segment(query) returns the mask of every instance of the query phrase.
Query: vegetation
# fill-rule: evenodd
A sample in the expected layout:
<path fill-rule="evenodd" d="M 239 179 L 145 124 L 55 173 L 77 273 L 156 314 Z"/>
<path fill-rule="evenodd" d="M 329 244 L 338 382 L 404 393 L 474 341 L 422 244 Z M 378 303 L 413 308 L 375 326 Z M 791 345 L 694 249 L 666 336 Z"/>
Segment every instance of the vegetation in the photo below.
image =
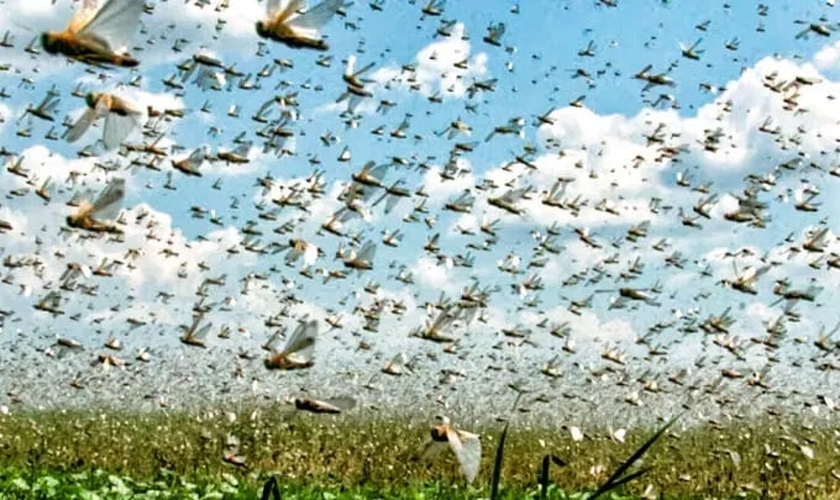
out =
<path fill-rule="evenodd" d="M 494 462 L 502 464 L 498 498 L 539 498 L 544 488 L 546 498 L 574 498 L 563 491 L 594 492 L 612 479 L 621 494 L 634 496 L 707 497 L 825 498 L 840 495 L 839 434 L 830 427 L 807 427 L 779 419 L 682 428 L 679 422 L 666 430 L 652 448 L 657 429 L 630 429 L 621 443 L 620 433 L 585 428 L 586 438 L 576 442 L 567 430 L 517 426 L 515 417 L 507 429 L 503 463 L 496 453 L 502 424 L 469 430 L 482 434 L 484 454 L 478 479 L 471 487 L 460 477 L 458 464 L 450 453 L 427 463 L 416 459 L 428 435 L 429 423 L 407 418 L 384 419 L 285 412 L 256 407 L 234 414 L 223 411 L 140 413 L 87 410 L 44 412 L 15 411 L 0 418 L 0 498 L 125 498 L 135 493 L 140 498 L 259 498 L 262 485 L 271 477 L 277 478 L 282 498 L 454 498 L 489 498 Z M 233 436 L 238 444 L 235 453 L 245 459 L 242 466 L 225 460 Z M 628 476 L 636 480 L 621 485 Z"/>

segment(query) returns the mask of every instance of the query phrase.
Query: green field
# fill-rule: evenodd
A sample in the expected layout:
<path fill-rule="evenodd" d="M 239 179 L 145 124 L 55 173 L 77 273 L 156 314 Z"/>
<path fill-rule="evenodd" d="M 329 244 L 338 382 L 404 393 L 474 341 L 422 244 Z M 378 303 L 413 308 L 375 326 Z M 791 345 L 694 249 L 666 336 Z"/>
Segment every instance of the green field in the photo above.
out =
<path fill-rule="evenodd" d="M 224 411 L 139 413 L 89 410 L 38 412 L 15 409 L 8 415 L 0 416 L 0 498 L 257 498 L 267 478 L 277 477 L 282 498 L 318 499 L 489 498 L 495 451 L 503 424 L 495 423 L 469 430 L 482 434 L 483 457 L 478 479 L 467 486 L 451 453 L 426 461 L 417 459 L 429 434 L 429 422 L 406 418 L 389 420 L 285 412 L 262 407 L 238 411 L 235 419 Z M 677 421 L 628 473 L 645 470 L 644 474 L 616 491 L 629 497 L 710 498 L 756 497 L 773 498 L 837 498 L 840 494 L 840 436 L 831 426 L 806 426 L 793 420 L 771 419 L 686 428 Z M 551 466 L 548 498 L 582 498 L 597 488 L 650 437 L 657 429 L 630 429 L 624 443 L 609 437 L 608 429 L 583 429 L 587 438 L 574 442 L 568 430 L 517 424 L 515 418 L 509 427 L 501 476 L 502 498 L 538 498 L 542 457 L 552 454 L 566 464 Z M 245 463 L 238 467 L 223 460 L 232 435 L 238 440 L 237 454 Z"/>

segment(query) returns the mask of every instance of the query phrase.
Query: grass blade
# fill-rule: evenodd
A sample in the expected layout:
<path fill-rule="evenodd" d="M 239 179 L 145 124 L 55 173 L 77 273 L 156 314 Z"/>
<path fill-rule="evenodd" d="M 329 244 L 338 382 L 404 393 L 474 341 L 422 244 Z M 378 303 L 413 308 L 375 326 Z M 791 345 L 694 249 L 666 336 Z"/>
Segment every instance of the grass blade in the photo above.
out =
<path fill-rule="evenodd" d="M 564 466 L 567 464 L 562 459 L 552 454 L 543 456 L 540 477 L 540 494 L 539 496 L 540 500 L 544 500 L 546 498 L 550 480 L 550 466 L 552 462 L 558 466 Z"/>
<path fill-rule="evenodd" d="M 651 470 L 650 468 L 644 468 L 637 471 L 631 473 L 618 479 L 611 484 L 610 488 L 611 490 L 619 487 L 645 474 Z"/>
<path fill-rule="evenodd" d="M 551 461 L 549 455 L 545 455 L 542 460 L 542 464 L 541 469 L 539 482 L 540 484 L 540 494 L 539 496 L 540 500 L 545 500 L 549 484 L 549 470 Z"/>
<path fill-rule="evenodd" d="M 671 427 L 681 415 L 681 414 L 674 417 L 662 427 L 626 460 L 607 480 L 597 491 L 587 498 L 587 500 L 594 500 L 605 493 L 622 485 L 644 474 L 648 470 L 643 470 L 635 472 L 625 477 L 622 477 L 627 470 L 646 453 L 651 446 L 662 436 L 667 429 Z"/>
<path fill-rule="evenodd" d="M 490 500 L 495 500 L 498 498 L 499 486 L 500 481 L 506 435 L 509 427 L 509 420 L 505 425 L 500 437 L 496 452 L 492 477 Z"/>
<path fill-rule="evenodd" d="M 506 436 L 509 428 L 510 420 L 506 422 L 500 437 L 499 442 L 496 452 L 492 477 L 490 500 L 495 500 L 498 498 L 501 473 Z M 512 407 L 512 411 L 514 411 L 523 393 L 523 390 L 517 390 L 517 396 Z"/>
<path fill-rule="evenodd" d="M 281 500 L 281 497 L 279 489 L 276 478 L 272 476 L 265 483 L 262 491 L 261 500 L 269 500 L 270 495 L 274 500 Z"/>

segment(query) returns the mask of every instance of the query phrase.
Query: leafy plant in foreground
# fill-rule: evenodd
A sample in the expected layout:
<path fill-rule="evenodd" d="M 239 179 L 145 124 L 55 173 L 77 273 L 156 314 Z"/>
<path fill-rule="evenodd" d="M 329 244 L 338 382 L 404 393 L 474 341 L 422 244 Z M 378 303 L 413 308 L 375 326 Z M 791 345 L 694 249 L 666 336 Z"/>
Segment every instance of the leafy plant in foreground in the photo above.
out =
<path fill-rule="evenodd" d="M 626 475 L 624 475 L 627 470 L 646 453 L 649 449 L 679 417 L 679 414 L 668 422 L 655 433 L 620 466 L 595 493 L 594 493 L 586 500 L 594 500 L 602 495 L 627 483 L 641 476 L 649 471 L 649 468 L 644 468 Z"/>

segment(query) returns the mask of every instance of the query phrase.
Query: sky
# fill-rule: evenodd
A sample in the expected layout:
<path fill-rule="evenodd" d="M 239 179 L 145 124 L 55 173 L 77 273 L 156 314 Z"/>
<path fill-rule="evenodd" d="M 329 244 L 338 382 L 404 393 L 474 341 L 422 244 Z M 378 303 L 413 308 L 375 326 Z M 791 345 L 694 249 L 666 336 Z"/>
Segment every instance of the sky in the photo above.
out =
<path fill-rule="evenodd" d="M 439 16 L 424 15 L 424 1 L 355 2 L 345 6 L 318 30 L 329 50 L 296 49 L 258 36 L 253 25 L 267 16 L 265 4 L 256 0 L 150 1 L 127 50 L 141 62 L 136 69 L 96 68 L 43 51 L 39 33 L 62 29 L 80 2 L 0 0 L 5 45 L 0 48 L 0 143 L 5 148 L 0 219 L 12 228 L 0 233 L 3 366 L 0 371 L 5 397 L 48 406 L 114 401 L 150 408 L 253 398 L 280 402 L 301 391 L 324 397 L 353 394 L 371 409 L 411 400 L 456 413 L 474 411 L 476 400 L 503 406 L 512 384 L 529 389 L 534 414 L 581 407 L 637 418 L 687 405 L 698 416 L 755 411 L 778 406 L 822 417 L 838 360 L 837 336 L 817 343 L 837 326 L 836 210 L 839 49 L 834 37 L 834 2 L 655 2 L 545 1 L 441 2 Z M 139 124 L 114 151 L 103 148 L 101 121 L 72 144 L 61 136 L 83 114 L 88 92 L 114 93 L 144 113 Z M 117 177 L 126 181 L 118 238 L 67 228 L 73 195 L 88 192 L 91 199 Z M 293 372 L 266 370 L 262 345 L 284 326 L 286 338 L 304 318 L 319 321 L 313 367 Z M 338 237 L 321 226 L 350 202 L 340 195 L 370 161 L 383 187 L 366 186 Z M 171 166 L 201 147 L 212 154 L 233 150 L 251 140 L 247 164 L 202 161 L 200 177 L 186 176 Z M 199 325 L 211 324 L 203 349 L 178 341 L 197 308 L 206 310 Z M 344 98 L 348 84 L 341 78 L 350 55 L 361 70 L 366 99 Z M 266 148 L 257 116 L 294 133 L 278 149 Z M 291 238 L 320 249 L 314 264 L 286 263 Z M 343 263 L 370 240 L 376 248 L 371 269 L 354 271 Z M 457 305 L 472 284 L 490 293 L 475 314 Z M 53 123 L 29 114 L 53 88 L 58 99 Z M 412 337 L 442 316 L 448 343 Z M 226 70 L 185 71 L 195 54 L 217 59 Z M 397 181 L 412 194 L 391 207 L 377 200 Z M 394 378 L 379 370 L 402 353 L 411 372 Z M 61 277 L 72 262 L 93 270 L 104 263 L 111 276 L 86 271 L 69 282 Z M 749 202 L 747 190 L 764 206 L 739 223 L 728 219 Z M 51 292 L 59 292 L 62 315 L 32 307 Z M 754 294 L 737 291 L 730 282 L 759 270 Z M 788 290 L 808 291 L 814 300 L 786 300 L 778 280 L 788 280 Z M 161 159 L 125 147 L 157 141 Z M 475 202 L 461 213 L 445 207 L 464 193 Z M 513 198 L 516 214 L 490 204 L 507 193 Z M 807 250 L 807 240 L 824 229 L 822 252 Z M 563 187 L 552 206 L 543 202 L 559 178 Z M 494 44 L 484 39 L 502 22 L 505 31 Z M 75 339 L 83 349 L 64 350 L 57 339 Z M 724 316 L 733 319 L 728 327 L 702 329 Z M 398 230 L 403 237 L 395 248 L 382 238 Z M 316 177 L 324 187 L 321 195 L 308 188 Z M 36 193 L 48 180 L 49 202 Z M 696 42 L 695 60 L 681 53 Z M 156 118 L 149 110 L 180 110 Z M 480 228 L 495 221 L 495 237 Z M 807 28 L 826 25 L 828 37 Z M 281 206 L 284 198 L 306 207 Z M 705 217 L 695 210 L 706 198 Z M 547 376 L 547 364 L 563 376 Z"/>

